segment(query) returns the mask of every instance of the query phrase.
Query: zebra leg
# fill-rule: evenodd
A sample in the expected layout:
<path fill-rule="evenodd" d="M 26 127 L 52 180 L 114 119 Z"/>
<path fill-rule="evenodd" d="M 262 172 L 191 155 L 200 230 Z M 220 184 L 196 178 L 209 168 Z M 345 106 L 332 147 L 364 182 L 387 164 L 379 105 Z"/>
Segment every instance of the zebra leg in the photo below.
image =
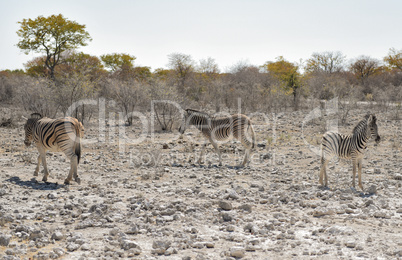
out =
<path fill-rule="evenodd" d="M 358 172 L 358 180 L 359 186 L 361 189 L 362 190 L 363 190 L 363 186 L 361 181 L 362 169 L 362 158 L 360 158 L 357 160 Z"/>
<path fill-rule="evenodd" d="M 41 159 L 41 154 L 39 154 L 38 159 L 37 166 L 34 172 L 34 176 L 38 176 L 39 171 L 42 158 Z"/>
<path fill-rule="evenodd" d="M 320 185 L 327 187 L 328 185 L 328 181 L 326 169 L 328 162 L 329 161 L 323 158 L 325 157 L 322 157 L 321 162 L 321 167 L 319 181 Z M 323 181 L 324 178 L 324 182 Z M 325 184 L 323 183 L 325 182 Z"/>
<path fill-rule="evenodd" d="M 79 184 L 81 183 L 81 181 L 78 175 L 78 157 L 75 155 L 74 155 L 71 160 L 72 164 L 71 162 L 71 168 L 72 166 L 74 170 L 73 171 L 73 176 L 75 181 Z"/>
<path fill-rule="evenodd" d="M 64 184 L 69 185 L 73 177 L 77 183 L 80 183 L 80 179 L 78 177 L 77 170 L 78 160 L 76 155 L 74 155 L 70 157 L 70 170 L 67 178 L 65 179 Z"/>
<path fill-rule="evenodd" d="M 78 158 L 75 154 L 72 159 L 73 162 L 74 160 L 74 175 L 73 173 L 74 177 L 73 175 L 75 181 L 79 184 L 81 183 L 81 181 L 78 175 Z"/>
<path fill-rule="evenodd" d="M 216 153 L 218 154 L 219 160 L 219 166 L 222 166 L 221 153 L 219 149 L 218 144 L 211 139 L 211 141 L 210 139 L 211 143 L 215 149 Z"/>
<path fill-rule="evenodd" d="M 44 175 L 42 179 L 42 181 L 47 182 L 47 181 L 49 174 L 47 167 L 46 158 L 46 154 L 44 149 L 42 148 L 40 149 L 38 148 L 44 169 Z"/>
<path fill-rule="evenodd" d="M 202 147 L 201 150 L 200 156 L 198 161 L 197 162 L 198 164 L 202 164 L 202 160 L 204 155 L 207 144 L 206 142 L 205 142 Z"/>
<path fill-rule="evenodd" d="M 249 160 L 251 151 L 251 147 L 250 149 L 246 149 L 245 152 L 245 154 L 243 162 L 241 166 L 244 167 Z"/>
<path fill-rule="evenodd" d="M 352 182 L 354 189 L 355 187 L 355 183 L 356 171 L 357 163 L 357 159 L 353 159 L 353 182 Z"/>

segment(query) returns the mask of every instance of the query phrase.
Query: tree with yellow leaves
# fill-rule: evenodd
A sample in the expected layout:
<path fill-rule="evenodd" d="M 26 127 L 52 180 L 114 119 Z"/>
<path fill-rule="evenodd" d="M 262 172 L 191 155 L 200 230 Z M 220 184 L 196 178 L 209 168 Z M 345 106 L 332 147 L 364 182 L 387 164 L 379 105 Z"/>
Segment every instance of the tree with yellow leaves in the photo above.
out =
<path fill-rule="evenodd" d="M 300 67 L 284 59 L 283 56 L 279 56 L 275 62 L 271 61 L 266 62 L 262 67 L 275 78 L 279 80 L 282 84 L 282 86 L 285 90 L 290 92 L 293 96 L 294 106 L 296 111 L 298 108 L 298 91 L 301 86 L 301 75 L 298 71 Z"/>
<path fill-rule="evenodd" d="M 45 65 L 49 70 L 49 77 L 55 81 L 55 67 L 61 63 L 61 54 L 67 50 L 73 50 L 81 46 L 86 46 L 88 41 L 92 40 L 89 34 L 85 29 L 85 25 L 78 24 L 77 22 L 68 20 L 62 14 L 46 17 L 40 16 L 35 19 L 24 19 L 20 22 L 21 28 L 17 31 L 17 35 L 21 38 L 17 45 L 17 47 L 24 51 L 26 55 L 30 52 L 45 53 Z"/>

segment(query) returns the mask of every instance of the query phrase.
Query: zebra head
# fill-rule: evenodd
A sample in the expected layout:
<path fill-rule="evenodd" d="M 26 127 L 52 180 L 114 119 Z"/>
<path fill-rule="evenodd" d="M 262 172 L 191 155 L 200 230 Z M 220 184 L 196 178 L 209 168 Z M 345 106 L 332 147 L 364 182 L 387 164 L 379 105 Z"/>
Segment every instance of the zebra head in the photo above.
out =
<path fill-rule="evenodd" d="M 370 136 L 370 137 L 374 139 L 376 143 L 379 143 L 381 138 L 380 137 L 378 134 L 378 128 L 376 122 L 376 116 L 373 114 L 368 116 L 367 125 L 368 123 L 368 129 Z"/>
<path fill-rule="evenodd" d="M 180 127 L 179 126 L 179 130 L 180 134 L 183 134 L 187 128 L 190 122 L 188 121 L 190 121 L 193 114 L 194 110 L 188 109 L 186 109 L 184 113 L 184 115 L 182 123 Z"/>
<path fill-rule="evenodd" d="M 187 122 L 188 114 L 187 109 L 184 113 L 183 119 L 178 131 L 179 131 L 180 134 L 183 134 L 185 131 L 187 127 Z"/>
<path fill-rule="evenodd" d="M 38 113 L 33 113 L 27 121 L 25 125 L 24 126 L 25 134 L 25 138 L 24 143 L 27 147 L 31 145 L 33 137 L 32 130 L 33 132 L 33 128 L 37 121 L 42 118 L 42 115 Z"/>
<path fill-rule="evenodd" d="M 210 116 L 206 113 L 199 111 L 191 109 L 186 109 L 185 111 L 183 120 L 179 130 L 180 133 L 183 134 L 188 126 L 190 125 L 194 125 L 201 130 L 200 128 L 203 128 L 208 126 L 208 122 L 210 121 Z"/>

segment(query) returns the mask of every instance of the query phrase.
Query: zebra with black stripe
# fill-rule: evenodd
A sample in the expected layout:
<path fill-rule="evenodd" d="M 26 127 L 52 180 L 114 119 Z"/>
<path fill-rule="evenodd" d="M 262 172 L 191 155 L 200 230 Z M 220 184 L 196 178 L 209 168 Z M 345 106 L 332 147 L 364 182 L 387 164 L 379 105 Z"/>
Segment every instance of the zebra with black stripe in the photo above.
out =
<path fill-rule="evenodd" d="M 235 138 L 240 141 L 245 148 L 245 155 L 241 167 L 244 167 L 249 160 L 251 151 L 255 144 L 255 133 L 250 119 L 246 116 L 242 114 L 235 114 L 230 116 L 218 117 L 212 117 L 206 113 L 191 109 L 186 109 L 183 122 L 179 129 L 179 133 L 183 134 L 188 126 L 192 125 L 201 131 L 204 137 L 208 139 L 215 149 L 215 150 L 219 157 L 219 165 L 222 165 L 221 153 L 218 146 L 217 142 L 226 142 L 233 138 Z M 207 143 L 206 141 L 202 148 L 198 163 L 201 163 Z"/>
<path fill-rule="evenodd" d="M 41 161 L 44 168 L 44 176 L 42 180 L 46 182 L 49 174 L 46 162 L 46 152 L 47 150 L 56 152 L 59 151 L 63 152 L 70 161 L 70 169 L 68 177 L 64 181 L 65 184 L 69 184 L 73 177 L 76 182 L 80 184 L 80 179 L 77 172 L 77 167 L 79 163 L 81 154 L 81 147 L 80 138 L 82 138 L 84 134 L 84 127 L 77 119 L 70 117 L 55 119 L 51 119 L 46 117 L 42 117 L 40 113 L 33 113 L 24 125 L 25 133 L 25 138 L 24 142 L 27 147 L 33 142 L 35 143 L 39 153 L 37 166 L 34 172 L 34 176 L 38 176 Z"/>
<path fill-rule="evenodd" d="M 361 177 L 363 154 L 367 146 L 367 144 L 370 139 L 374 139 L 378 144 L 380 141 L 380 137 L 378 134 L 378 130 L 376 122 L 376 116 L 372 114 L 367 114 L 355 127 L 351 135 L 345 135 L 334 132 L 328 132 L 323 135 L 322 142 L 322 149 L 321 166 L 319 182 L 322 185 L 328 186 L 328 180 L 326 171 L 326 167 L 331 158 L 335 157 L 347 159 L 351 159 L 353 163 L 353 187 L 355 187 L 356 168 L 358 171 L 358 176 L 359 186 L 363 191 L 363 186 L 361 182 Z"/>

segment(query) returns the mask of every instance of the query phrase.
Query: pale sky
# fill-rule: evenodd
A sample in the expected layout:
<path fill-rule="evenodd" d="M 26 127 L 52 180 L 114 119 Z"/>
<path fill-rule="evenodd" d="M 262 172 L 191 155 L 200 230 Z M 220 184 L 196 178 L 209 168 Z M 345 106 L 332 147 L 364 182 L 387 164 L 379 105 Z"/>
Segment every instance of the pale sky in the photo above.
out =
<path fill-rule="evenodd" d="M 214 59 L 222 71 L 226 71 L 240 61 L 259 66 L 280 56 L 291 62 L 298 62 L 310 58 L 313 52 L 340 51 L 350 60 L 364 54 L 380 60 L 387 55 L 390 48 L 402 49 L 402 0 L 277 0 L 196 0 L 110 0 L 0 0 L 0 70 L 9 69 L 23 69 L 26 62 L 41 54 L 36 53 L 25 55 L 16 46 L 19 40 L 16 33 L 20 26 L 17 22 L 27 18 L 35 19 L 39 16 L 48 16 L 61 13 L 65 18 L 86 25 L 86 29 L 93 39 L 88 45 L 78 50 L 96 56 L 112 53 L 127 53 L 136 57 L 135 65 L 155 68 L 167 68 L 169 53 L 181 53 L 189 55 L 196 61 L 210 57 Z"/>

